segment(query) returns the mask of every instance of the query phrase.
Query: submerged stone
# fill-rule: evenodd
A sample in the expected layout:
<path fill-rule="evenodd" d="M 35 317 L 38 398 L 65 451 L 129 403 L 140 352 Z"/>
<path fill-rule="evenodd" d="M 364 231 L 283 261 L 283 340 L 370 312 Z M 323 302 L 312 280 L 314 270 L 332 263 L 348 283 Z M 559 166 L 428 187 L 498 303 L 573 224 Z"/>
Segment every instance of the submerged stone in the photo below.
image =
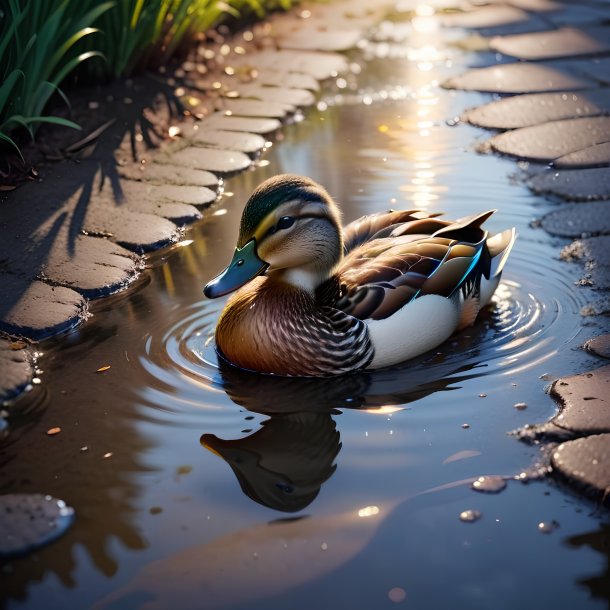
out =
<path fill-rule="evenodd" d="M 34 494 L 8 494 L 0 495 L 0 557 L 8 558 L 14 556 L 23 555 L 49 543 L 63 535 L 70 527 L 74 520 L 74 509 L 66 505 L 64 501 L 48 495 Z"/>
<path fill-rule="evenodd" d="M 610 434 L 605 433 L 584 437 L 562 443 L 554 452 L 552 456 L 552 463 L 555 473 L 567 480 L 570 484 L 578 488 L 596 500 L 610 506 L 610 495 L 608 491 L 610 487 Z"/>
<path fill-rule="evenodd" d="M 610 117 L 600 116 L 548 122 L 503 133 L 493 137 L 490 141 L 491 147 L 498 152 L 523 159 L 541 162 L 548 162 L 570 153 L 610 140 Z"/>

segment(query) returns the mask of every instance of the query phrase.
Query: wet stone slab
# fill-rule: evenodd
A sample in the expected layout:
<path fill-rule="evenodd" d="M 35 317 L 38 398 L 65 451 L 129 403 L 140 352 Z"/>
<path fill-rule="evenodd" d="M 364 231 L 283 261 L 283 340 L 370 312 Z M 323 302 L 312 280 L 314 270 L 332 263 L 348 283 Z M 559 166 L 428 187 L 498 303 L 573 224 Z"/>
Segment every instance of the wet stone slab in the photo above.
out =
<path fill-rule="evenodd" d="M 583 282 L 597 289 L 606 290 L 610 289 L 610 236 L 606 235 L 591 237 L 578 240 L 567 246 L 561 251 L 561 258 L 564 260 L 580 261 L 584 263 L 586 272 Z M 599 220 L 607 224 L 607 219 L 603 221 Z"/>
<path fill-rule="evenodd" d="M 593 338 L 586 341 L 583 347 L 585 350 L 603 358 L 610 359 L 610 334 L 605 334 Z"/>
<path fill-rule="evenodd" d="M 253 84 L 245 84 L 235 87 L 235 91 L 237 91 L 242 98 L 253 98 L 267 102 L 275 102 L 296 107 L 308 107 L 314 104 L 315 98 L 312 92 L 307 89 L 301 88 L 294 88 L 271 86 L 264 86 Z"/>
<path fill-rule="evenodd" d="M 200 124 L 200 128 L 240 132 L 245 132 L 263 135 L 271 134 L 281 128 L 281 122 L 274 118 L 248 118 L 244 117 L 228 116 L 222 112 L 218 112 L 205 119 Z"/>
<path fill-rule="evenodd" d="M 605 335 L 601 335 L 588 340 L 583 346 L 584 349 L 593 354 L 602 358 L 606 358 L 610 359 L 610 334 Z"/>
<path fill-rule="evenodd" d="M 0 339 L 0 405 L 21 393 L 30 382 L 33 376 L 33 369 L 26 350 L 20 347 L 20 343 L 7 341 Z"/>
<path fill-rule="evenodd" d="M 311 51 L 329 51 L 342 52 L 347 51 L 356 47 L 358 43 L 363 37 L 363 33 L 361 29 L 319 29 L 315 25 L 312 27 L 302 28 L 295 32 L 288 32 L 278 37 L 278 44 L 281 49 L 291 49 Z"/>
<path fill-rule="evenodd" d="M 260 152 L 265 146 L 267 140 L 258 134 L 243 132 L 216 130 L 194 125 L 184 129 L 182 133 L 183 137 L 191 144 L 198 146 L 210 147 L 233 150 L 249 154 Z"/>
<path fill-rule="evenodd" d="M 282 119 L 295 112 L 296 108 L 294 106 L 277 102 L 273 102 L 245 99 L 225 99 L 222 103 L 222 112 L 235 116 L 251 117 L 270 118 Z"/>
<path fill-rule="evenodd" d="M 118 206 L 103 205 L 105 206 L 92 206 L 86 215 L 84 223 L 84 231 L 90 234 L 104 236 L 132 251 L 140 254 L 158 249 L 177 242 L 180 232 L 173 222 L 150 213 L 143 213 Z"/>
<path fill-rule="evenodd" d="M 3 294 L 0 300 L 0 330 L 12 335 L 23 336 L 38 340 L 60 333 L 73 327 L 87 317 L 86 301 L 80 294 L 68 288 L 50 285 L 27 277 L 21 277 L 2 273 L 0 277 L 0 284 L 3 288 Z"/>
<path fill-rule="evenodd" d="M 596 500 L 610 507 L 610 434 L 598 434 L 562 443 L 554 452 L 552 456 L 552 465 L 555 473 L 567 480 L 570 484 Z"/>
<path fill-rule="evenodd" d="M 553 166 L 558 169 L 568 169 L 610 166 L 610 142 L 603 143 L 594 145 L 572 153 L 563 156 L 557 159 L 553 162 Z"/>
<path fill-rule="evenodd" d="M 0 495 L 0 558 L 7 558 L 26 554 L 57 539 L 67 531 L 74 521 L 74 509 L 70 507 L 63 501 L 48 495 L 33 493 L 31 494 L 6 494 Z"/>
<path fill-rule="evenodd" d="M 463 120 L 475 125 L 491 129 L 515 129 L 557 120 L 603 115 L 610 114 L 610 89 L 593 89 L 580 92 L 572 92 L 568 91 L 553 93 L 541 93 L 512 96 L 466 111 L 462 117 Z"/>
<path fill-rule="evenodd" d="M 192 186 L 207 187 L 214 191 L 217 187 L 219 182 L 218 177 L 208 171 L 195 169 L 176 165 L 155 163 L 154 158 L 144 163 L 131 163 L 118 168 L 118 174 L 122 177 L 130 180 L 147 182 L 153 184 L 161 185 L 172 184 L 184 186 Z"/>
<path fill-rule="evenodd" d="M 195 169 L 206 170 L 210 171 L 216 174 L 225 175 L 232 174 L 248 168 L 252 162 L 249 156 L 239 151 L 227 150 L 201 147 L 188 147 L 173 153 L 164 158 L 161 154 L 157 158 L 157 162 L 162 162 L 166 160 L 175 165 L 181 165 Z"/>
<path fill-rule="evenodd" d="M 445 88 L 480 91 L 494 93 L 527 93 L 561 91 L 573 91 L 593 88 L 596 84 L 596 80 L 584 75 L 579 75 L 559 64 L 535 64 L 518 62 L 469 70 L 463 74 L 449 79 L 441 85 Z"/>
<path fill-rule="evenodd" d="M 565 237 L 580 237 L 584 235 L 601 235 L 610 234 L 610 201 L 597 201 L 587 203 L 565 204 L 544 216 L 541 222 L 542 227 L 548 232 L 553 235 Z"/>
<path fill-rule="evenodd" d="M 477 9 L 441 16 L 441 23 L 446 27 L 456 27 L 481 30 L 484 35 L 494 34 L 521 33 L 550 29 L 549 24 L 538 16 L 516 7 L 506 4 L 494 5 L 488 5 Z"/>
<path fill-rule="evenodd" d="M 578 435 L 586 435 L 610 432 L 610 365 L 606 365 L 593 371 L 557 380 L 551 388 L 551 396 L 560 402 L 562 408 L 559 414 L 550 421 L 556 425 Z"/>
<path fill-rule="evenodd" d="M 537 194 L 552 194 L 569 200 L 582 201 L 598 199 L 610 199 L 610 168 L 590 168 L 592 169 L 546 171 L 533 176 L 527 182 L 528 186 Z"/>
<path fill-rule="evenodd" d="M 293 72 L 302 72 L 319 81 L 326 79 L 348 70 L 348 61 L 345 56 L 337 53 L 331 53 L 307 51 L 285 50 L 266 50 L 256 54 L 254 59 L 246 56 L 236 60 L 234 64 L 255 69 L 270 69 L 286 73 Z M 305 85 L 298 85 L 307 88 Z"/>
<path fill-rule="evenodd" d="M 318 80 L 309 74 L 303 72 L 299 72 L 295 70 L 278 70 L 271 67 L 266 67 L 261 69 L 257 69 L 257 75 L 254 81 L 258 85 L 270 86 L 299 89 L 303 89 L 314 92 L 319 91 L 320 87 Z"/>
<path fill-rule="evenodd" d="M 580 28 L 564 27 L 554 31 L 495 37 L 490 40 L 490 47 L 503 54 L 525 60 L 540 60 L 588 55 L 601 54 L 610 52 L 610 27 L 586 27 Z"/>
<path fill-rule="evenodd" d="M 499 153 L 537 162 L 548 162 L 570 153 L 610 140 L 610 117 L 588 117 L 555 121 L 514 130 L 493 137 L 490 141 L 491 147 Z"/>

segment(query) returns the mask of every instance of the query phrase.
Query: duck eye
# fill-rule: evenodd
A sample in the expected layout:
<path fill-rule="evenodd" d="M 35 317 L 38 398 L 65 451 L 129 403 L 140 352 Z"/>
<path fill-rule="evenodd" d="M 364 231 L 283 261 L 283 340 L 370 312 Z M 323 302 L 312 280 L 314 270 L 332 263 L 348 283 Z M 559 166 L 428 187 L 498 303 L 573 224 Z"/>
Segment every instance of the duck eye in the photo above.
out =
<path fill-rule="evenodd" d="M 286 216 L 280 218 L 276 225 L 276 230 L 280 230 L 289 228 L 293 225 L 295 221 L 294 217 Z"/>

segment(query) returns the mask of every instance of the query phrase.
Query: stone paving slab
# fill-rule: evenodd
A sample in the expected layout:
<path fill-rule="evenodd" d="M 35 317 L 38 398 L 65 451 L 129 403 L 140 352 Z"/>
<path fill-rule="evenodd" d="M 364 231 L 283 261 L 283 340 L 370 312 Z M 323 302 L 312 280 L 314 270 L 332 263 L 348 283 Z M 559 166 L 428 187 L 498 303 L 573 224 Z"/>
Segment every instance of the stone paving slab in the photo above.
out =
<path fill-rule="evenodd" d="M 605 334 L 593 338 L 586 341 L 583 347 L 585 350 L 603 358 L 610 359 L 610 334 Z"/>
<path fill-rule="evenodd" d="M 158 249 L 176 242 L 180 234 L 179 230 L 173 222 L 150 213 L 142 213 L 118 206 L 92 206 L 87 212 L 83 225 L 84 231 L 89 234 L 107 236 L 113 241 L 132 251 L 140 254 Z"/>
<path fill-rule="evenodd" d="M 13 349 L 11 342 L 0 339 L 0 406 L 4 402 L 16 396 L 23 391 L 26 386 L 30 383 L 34 372 L 26 349 Z"/>
<path fill-rule="evenodd" d="M 444 27 L 457 27 L 469 29 L 483 29 L 522 23 L 532 19 L 537 23 L 545 24 L 538 16 L 533 16 L 525 10 L 507 4 L 505 5 L 489 5 L 473 10 L 445 15 L 441 17 L 441 22 Z"/>
<path fill-rule="evenodd" d="M 139 272 L 139 262 L 137 257 L 127 250 L 109 240 L 80 234 L 72 236 L 67 228 L 54 235 L 53 243 L 45 254 L 44 262 L 37 264 L 35 258 L 19 248 L 19 239 L 7 239 L 0 248 L 1 255 L 13 272 L 26 276 L 33 274 L 40 279 L 75 290 L 88 298 L 94 298 L 115 292 L 125 287 L 136 278 Z"/>
<path fill-rule="evenodd" d="M 610 90 L 602 88 L 576 92 L 539 93 L 511 96 L 476 108 L 470 109 L 463 114 L 461 119 L 477 126 L 493 129 L 513 129 L 535 125 L 555 120 L 610 114 Z"/>
<path fill-rule="evenodd" d="M 551 396 L 561 404 L 561 410 L 551 421 L 556 425 L 578 435 L 596 434 L 610 432 L 610 364 L 583 374 L 558 379 L 551 387 Z"/>
<path fill-rule="evenodd" d="M 256 54 L 255 58 L 245 56 L 236 60 L 234 64 L 259 69 L 269 68 L 285 72 L 302 72 L 309 75 L 319 81 L 326 79 L 348 70 L 348 61 L 345 56 L 337 53 L 328 53 L 320 52 L 287 50 L 265 50 Z"/>
<path fill-rule="evenodd" d="M 566 479 L 569 483 L 601 503 L 610 506 L 610 434 L 598 434 L 562 443 L 554 452 L 552 456 L 552 465 L 555 472 Z"/>
<path fill-rule="evenodd" d="M 244 117 L 228 116 L 221 112 L 217 112 L 202 121 L 201 125 L 205 128 L 230 131 L 254 133 L 254 134 L 267 135 L 273 133 L 281 128 L 281 122 L 274 118 L 248 118 Z"/>
<path fill-rule="evenodd" d="M 222 104 L 223 107 L 221 111 L 228 115 L 247 117 L 270 118 L 282 119 L 295 112 L 296 108 L 294 106 L 277 102 L 266 102 L 258 100 L 244 99 L 225 99 Z"/>
<path fill-rule="evenodd" d="M 588 55 L 601 54 L 610 52 L 610 27 L 593 27 L 581 28 L 564 27 L 554 31 L 533 33 L 494 37 L 488 42 L 491 48 L 501 53 L 523 60 L 540 60 Z"/>
<path fill-rule="evenodd" d="M 592 168 L 590 169 L 546 171 L 533 176 L 527 181 L 527 185 L 537 194 L 552 194 L 568 200 L 583 201 L 598 199 L 610 199 L 610 168 Z"/>
<path fill-rule="evenodd" d="M 169 155 L 158 155 L 155 160 L 159 163 L 166 161 L 176 165 L 180 165 L 201 170 L 207 170 L 222 175 L 232 174 L 246 169 L 251 165 L 252 161 L 249 156 L 241 152 L 228 150 L 200 147 L 185 148 Z"/>
<path fill-rule="evenodd" d="M 292 49 L 312 51 L 326 51 L 343 52 L 355 48 L 363 36 L 363 31 L 359 29 L 317 29 L 320 27 L 328 28 L 328 26 L 322 26 L 314 25 L 313 27 L 301 28 L 296 31 L 287 32 L 281 35 L 277 38 L 278 44 L 282 49 Z"/>
<path fill-rule="evenodd" d="M 299 89 L 303 89 L 315 92 L 320 91 L 320 84 L 312 75 L 294 70 L 279 70 L 271 67 L 257 69 L 257 75 L 255 82 L 260 85 L 281 87 Z"/>
<path fill-rule="evenodd" d="M 190 186 L 208 187 L 215 190 L 218 186 L 219 180 L 217 176 L 208 171 L 195 169 L 176 165 L 155 163 L 154 158 L 149 162 L 137 164 L 133 163 L 118 167 L 118 172 L 119 176 L 130 180 L 147 182 L 153 184 L 161 185 L 172 184 Z"/>
<path fill-rule="evenodd" d="M 575 70 L 604 84 L 610 84 L 610 58 L 595 58 L 590 60 L 574 62 L 570 62 L 569 66 Z"/>
<path fill-rule="evenodd" d="M 220 148 L 238 151 L 247 154 L 252 154 L 260 152 L 266 146 L 266 139 L 258 134 L 243 132 L 226 131 L 213 129 L 203 128 L 196 124 L 186 128 L 182 131 L 182 135 L 190 144 L 216 148 Z"/>
<path fill-rule="evenodd" d="M 455 77 L 450 78 L 442 84 L 443 88 L 469 90 L 494 93 L 527 93 L 561 91 L 573 91 L 593 88 L 597 81 L 587 76 L 575 74 L 566 67 L 559 64 L 535 64 L 516 62 L 473 69 Z"/>
<path fill-rule="evenodd" d="M 606 290 L 610 289 L 610 236 L 606 235 L 579 239 L 563 249 L 561 253 L 561 258 L 568 261 L 579 260 L 585 264 L 586 275 L 584 283 L 591 285 L 597 289 Z"/>
<path fill-rule="evenodd" d="M 68 288 L 57 286 L 52 286 L 39 281 L 32 281 L 27 277 L 21 277 L 9 274 L 0 273 L 0 284 L 6 294 L 10 297 L 10 301 L 3 300 L 0 310 L 0 330 L 12 335 L 29 337 L 38 340 L 63 332 L 75 326 L 87 316 L 87 307 L 85 299 L 78 293 Z"/>
<path fill-rule="evenodd" d="M 566 3 L 561 10 L 554 11 L 545 16 L 551 22 L 558 27 L 595 24 L 610 20 L 610 6 L 606 5 L 596 5 L 598 6 L 587 5 L 579 2 L 574 4 Z"/>
<path fill-rule="evenodd" d="M 244 98 L 254 98 L 268 102 L 275 102 L 296 107 L 308 107 L 314 104 L 316 98 L 310 90 L 303 88 L 294 88 L 271 86 L 264 86 L 256 84 L 243 84 L 235 87 L 235 90 Z"/>
<path fill-rule="evenodd" d="M 597 201 L 585 203 L 566 204 L 544 216 L 541 222 L 542 227 L 548 232 L 553 235 L 565 237 L 580 237 L 584 234 L 593 235 L 610 234 L 610 201 Z"/>
<path fill-rule="evenodd" d="M 581 150 L 587 147 L 610 140 L 610 117 L 588 117 L 555 121 L 518 129 L 494 136 L 490 141 L 491 147 L 497 152 L 527 160 L 542 162 L 549 162 L 569 153 Z"/>
<path fill-rule="evenodd" d="M 605 142 L 600 144 L 596 144 L 578 151 L 570 153 L 559 158 L 553 162 L 553 166 L 558 169 L 565 169 L 586 168 L 606 166 L 610 166 L 610 142 Z"/>

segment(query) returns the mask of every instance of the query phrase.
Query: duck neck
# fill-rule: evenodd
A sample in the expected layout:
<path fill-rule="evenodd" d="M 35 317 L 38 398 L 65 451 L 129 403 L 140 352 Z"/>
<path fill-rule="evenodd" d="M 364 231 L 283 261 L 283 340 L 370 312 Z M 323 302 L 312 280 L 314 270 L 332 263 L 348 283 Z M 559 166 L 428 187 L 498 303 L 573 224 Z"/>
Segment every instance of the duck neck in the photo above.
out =
<path fill-rule="evenodd" d="M 311 266 L 301 266 L 283 269 L 279 269 L 268 272 L 268 276 L 274 281 L 282 282 L 300 290 L 309 292 L 313 294 L 318 287 L 332 276 L 332 270 L 324 270 Z"/>

